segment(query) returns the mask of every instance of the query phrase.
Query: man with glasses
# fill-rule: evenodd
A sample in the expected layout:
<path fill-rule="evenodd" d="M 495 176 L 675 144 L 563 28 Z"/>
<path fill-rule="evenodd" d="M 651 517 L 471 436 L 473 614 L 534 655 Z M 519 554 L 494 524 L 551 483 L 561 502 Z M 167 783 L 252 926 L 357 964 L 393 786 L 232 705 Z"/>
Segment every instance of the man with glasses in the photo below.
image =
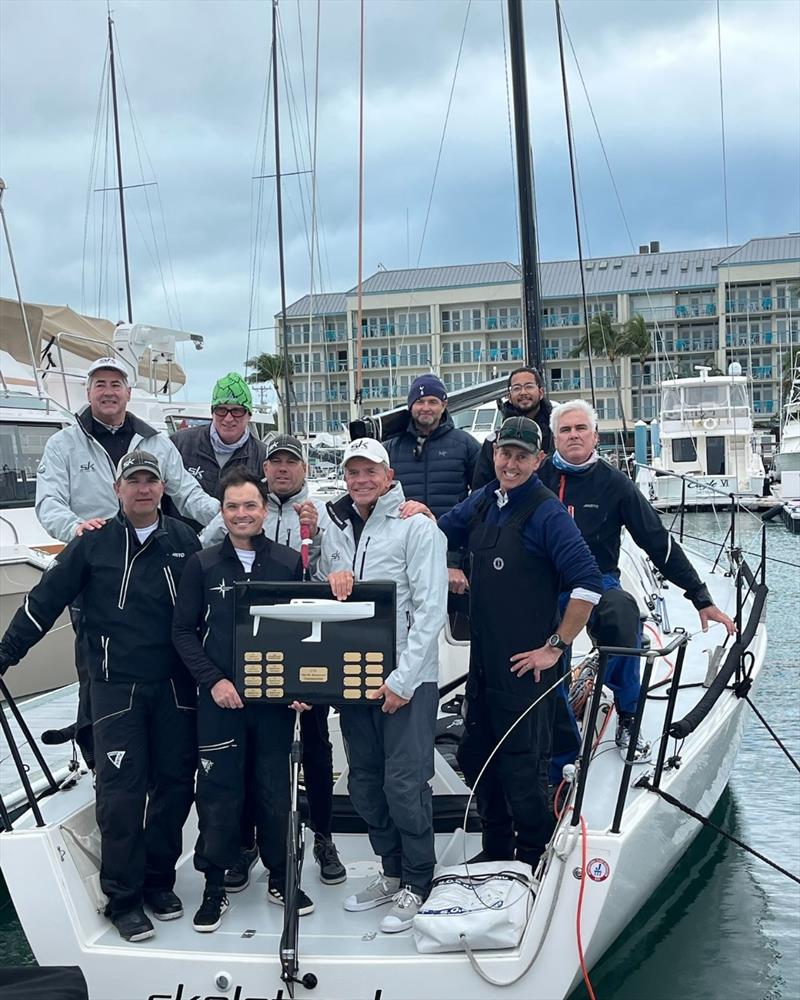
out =
<path fill-rule="evenodd" d="M 552 405 L 545 397 L 545 389 L 542 375 L 533 367 L 523 366 L 511 371 L 508 381 L 508 398 L 500 406 L 504 421 L 513 416 L 523 416 L 532 420 L 539 426 L 542 442 L 541 447 L 545 456 L 552 452 L 552 435 L 550 427 L 550 415 L 552 411 Z M 494 432 L 487 435 L 476 463 L 472 485 L 472 489 L 478 489 L 490 482 L 495 476 L 494 461 L 494 444 L 497 436 Z"/>
<path fill-rule="evenodd" d="M 187 428 L 177 431 L 171 439 L 181 456 L 184 466 L 206 493 L 218 499 L 218 489 L 221 472 L 237 465 L 256 476 L 260 476 L 266 453 L 265 444 L 252 434 L 249 427 L 253 406 L 250 387 L 238 373 L 230 372 L 216 382 L 212 394 L 211 406 L 212 420 L 210 424 Z M 196 522 L 186 519 L 198 532 L 202 526 Z"/>

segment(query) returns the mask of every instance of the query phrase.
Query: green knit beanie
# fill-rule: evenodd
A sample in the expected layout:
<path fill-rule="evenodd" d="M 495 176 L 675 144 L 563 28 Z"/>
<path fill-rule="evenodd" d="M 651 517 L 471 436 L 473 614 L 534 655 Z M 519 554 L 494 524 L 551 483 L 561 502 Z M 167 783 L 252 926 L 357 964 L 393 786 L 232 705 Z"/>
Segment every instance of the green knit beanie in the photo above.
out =
<path fill-rule="evenodd" d="M 250 388 L 241 375 L 235 372 L 230 372 L 216 382 L 212 394 L 211 406 L 212 410 L 218 405 L 236 405 L 244 407 L 251 413 L 253 409 L 252 396 Z"/>

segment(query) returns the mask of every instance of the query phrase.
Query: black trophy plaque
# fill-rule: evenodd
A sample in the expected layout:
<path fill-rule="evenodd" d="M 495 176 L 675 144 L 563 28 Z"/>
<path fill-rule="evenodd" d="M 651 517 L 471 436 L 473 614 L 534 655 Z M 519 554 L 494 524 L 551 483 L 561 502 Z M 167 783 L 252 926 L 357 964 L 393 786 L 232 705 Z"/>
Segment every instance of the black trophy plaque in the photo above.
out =
<path fill-rule="evenodd" d="M 348 601 L 336 601 L 327 582 L 276 582 L 250 581 L 236 583 L 235 684 L 245 704 L 288 704 L 295 700 L 336 706 L 361 704 L 380 705 L 382 701 L 368 697 L 370 692 L 376 690 L 395 667 L 396 595 L 394 582 L 357 582 Z"/>

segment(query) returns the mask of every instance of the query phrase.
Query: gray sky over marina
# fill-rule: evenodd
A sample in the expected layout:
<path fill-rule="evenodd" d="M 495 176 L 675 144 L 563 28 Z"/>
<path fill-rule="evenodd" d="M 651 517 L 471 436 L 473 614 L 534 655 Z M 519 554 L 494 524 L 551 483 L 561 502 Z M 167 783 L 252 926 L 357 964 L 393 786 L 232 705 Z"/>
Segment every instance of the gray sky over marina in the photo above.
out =
<path fill-rule="evenodd" d="M 119 0 L 113 5 L 124 81 L 150 161 L 140 170 L 123 101 L 123 142 L 127 185 L 158 180 L 158 187 L 128 192 L 135 319 L 174 324 L 153 260 L 144 197 L 161 198 L 183 328 L 206 335 L 206 350 L 185 355 L 192 399 L 206 399 L 216 375 L 243 364 L 248 325 L 269 327 L 278 304 L 273 181 L 264 181 L 259 215 L 253 174 L 261 172 L 261 135 L 270 38 L 270 4 L 261 0 Z M 466 0 L 366 0 L 365 223 L 364 275 L 386 268 L 518 258 L 500 0 L 472 0 L 443 153 L 422 252 L 420 242 L 467 5 Z M 658 238 L 664 250 L 716 246 L 725 243 L 715 2 L 564 0 L 563 9 L 636 244 Z M 106 4 L 97 0 L 0 0 L 0 172 L 9 187 L 4 200 L 25 298 L 97 311 L 97 249 L 84 256 L 87 191 L 106 39 Z M 794 0 L 721 0 L 730 241 L 800 230 L 800 5 Z M 318 164 L 321 291 L 344 290 L 356 284 L 358 72 L 358 4 L 352 0 L 322 0 Z M 544 260 L 576 256 L 553 3 L 526 3 L 526 31 L 541 253 Z M 597 255 L 632 252 L 571 56 L 569 74 L 585 219 L 585 251 Z M 294 104 L 282 110 L 283 170 L 298 170 L 291 128 L 308 164 L 308 143 L 297 3 L 281 0 L 280 11 Z M 298 179 L 285 179 L 288 300 L 296 299 L 310 287 L 308 246 Z M 316 3 L 304 0 L 299 4 L 309 109 L 312 114 Z M 100 311 L 110 319 L 123 318 L 121 285 L 112 259 Z M 257 217 L 260 275 L 251 311 L 251 270 Z M 90 243 L 96 242 L 103 194 L 91 194 Z M 13 294 L 5 247 L 0 251 L 0 292 Z M 271 332 L 253 335 L 252 350 L 271 348 Z M 274 170 L 270 134 L 262 172 Z"/>

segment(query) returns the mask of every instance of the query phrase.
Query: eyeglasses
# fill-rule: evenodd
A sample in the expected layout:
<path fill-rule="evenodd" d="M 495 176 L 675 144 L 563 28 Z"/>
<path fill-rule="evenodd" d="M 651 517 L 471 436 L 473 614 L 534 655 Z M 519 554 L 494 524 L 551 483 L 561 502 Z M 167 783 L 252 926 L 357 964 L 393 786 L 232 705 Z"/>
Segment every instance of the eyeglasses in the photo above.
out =
<path fill-rule="evenodd" d="M 242 407 L 236 407 L 216 406 L 213 411 L 214 415 L 218 416 L 223 419 L 229 415 L 236 419 L 242 419 L 248 412 L 246 408 Z"/>
<path fill-rule="evenodd" d="M 524 391 L 529 392 L 539 389 L 539 385 L 535 382 L 528 382 L 524 384 L 518 384 L 510 386 L 509 391 L 512 394 L 518 394 Z"/>

